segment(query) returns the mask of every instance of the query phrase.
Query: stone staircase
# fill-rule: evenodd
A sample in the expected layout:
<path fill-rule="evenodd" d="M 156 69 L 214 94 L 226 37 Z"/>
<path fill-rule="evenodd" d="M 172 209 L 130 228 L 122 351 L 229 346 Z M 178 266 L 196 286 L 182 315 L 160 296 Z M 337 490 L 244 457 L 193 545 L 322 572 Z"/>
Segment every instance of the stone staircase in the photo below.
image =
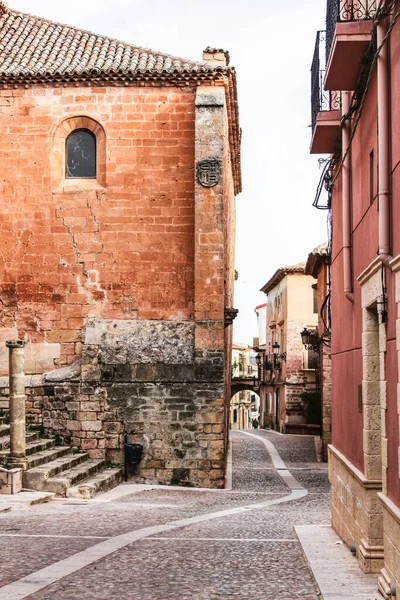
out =
<path fill-rule="evenodd" d="M 119 484 L 122 479 L 123 467 L 108 468 L 104 459 L 91 459 L 86 452 L 75 452 L 68 446 L 57 446 L 55 440 L 51 438 L 41 438 L 39 433 L 28 429 L 26 436 L 26 449 L 28 468 L 23 474 L 23 488 L 36 491 L 53 492 L 59 497 L 86 499 L 92 498 L 96 493 L 110 489 Z M 9 435 L 10 431 L 9 426 L 0 420 L 0 463 L 6 463 L 9 453 L 10 439 Z"/>

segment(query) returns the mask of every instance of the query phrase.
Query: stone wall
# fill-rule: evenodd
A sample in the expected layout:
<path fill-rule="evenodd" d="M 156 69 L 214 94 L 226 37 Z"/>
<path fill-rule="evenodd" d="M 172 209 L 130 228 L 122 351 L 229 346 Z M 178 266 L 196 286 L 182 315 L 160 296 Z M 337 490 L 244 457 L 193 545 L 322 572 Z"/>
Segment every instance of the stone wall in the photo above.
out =
<path fill-rule="evenodd" d="M 367 480 L 363 474 L 359 471 L 339 452 L 333 446 L 329 446 L 329 479 L 332 487 L 331 492 L 332 526 L 347 545 L 356 544 L 359 563 L 365 573 L 378 573 L 383 566 L 383 551 L 382 506 L 377 494 L 382 490 L 382 484 L 380 480 Z"/>
<path fill-rule="evenodd" d="M 54 371 L 41 377 L 27 378 L 27 410 L 30 422 L 43 426 L 46 434 L 58 436 L 60 441 L 84 449 L 93 458 L 104 458 L 113 463 L 122 464 L 125 435 L 128 442 L 142 444 L 144 448 L 143 456 L 136 478 L 137 482 L 212 487 L 222 487 L 224 482 L 224 351 L 210 351 L 197 356 L 195 350 L 195 324 L 188 322 L 109 320 L 92 319 L 88 321 L 83 346 L 83 359 L 72 366 Z M 5 396 L 8 390 L 4 386 L 3 407 L 7 407 Z"/>
<path fill-rule="evenodd" d="M 27 340 L 28 403 L 29 418 L 67 442 L 115 462 L 122 461 L 124 436 L 145 446 L 138 481 L 219 487 L 223 485 L 229 395 L 231 327 L 225 328 L 225 308 L 233 305 L 234 193 L 224 81 L 215 84 L 177 88 L 123 86 L 43 88 L 37 85 L 26 89 L 0 90 L 0 163 L 3 181 L 0 221 L 0 374 L 6 374 L 4 340 L 14 337 Z M 65 178 L 65 147 L 68 134 L 78 127 L 90 130 L 97 137 L 97 179 L 75 180 Z M 218 176 L 211 186 L 199 178 L 199 165 L 210 160 L 218 166 Z"/>
<path fill-rule="evenodd" d="M 399 568 L 400 562 L 400 549 L 399 545 L 400 535 L 400 509 L 384 494 L 378 494 L 382 502 L 383 514 L 384 548 L 384 567 L 381 572 L 378 582 L 379 588 L 384 598 L 389 599 L 393 597 L 390 593 L 390 586 L 394 584 L 399 590 L 400 582 L 400 572 Z"/>
<path fill-rule="evenodd" d="M 321 389 L 322 395 L 321 399 L 322 403 L 322 446 L 323 460 L 327 462 L 328 452 L 328 446 L 332 441 L 332 388 L 331 365 L 331 348 L 321 344 L 320 358 L 322 367 L 321 371 Z"/>

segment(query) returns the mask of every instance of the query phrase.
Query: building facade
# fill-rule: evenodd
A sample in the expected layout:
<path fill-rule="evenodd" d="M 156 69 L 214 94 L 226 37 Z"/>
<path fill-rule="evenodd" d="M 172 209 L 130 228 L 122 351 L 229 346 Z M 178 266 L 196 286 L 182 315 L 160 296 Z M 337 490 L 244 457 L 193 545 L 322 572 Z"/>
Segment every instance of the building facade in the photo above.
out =
<path fill-rule="evenodd" d="M 315 329 L 317 322 L 317 312 L 314 300 L 315 292 L 312 287 L 314 283 L 313 277 L 304 274 L 305 262 L 297 265 L 279 268 L 261 290 L 267 295 L 267 306 L 263 306 L 258 309 L 260 326 L 265 325 L 265 335 L 260 331 L 261 341 L 266 341 L 257 348 L 260 355 L 260 368 L 261 424 L 265 427 L 271 427 L 283 433 L 299 433 L 314 432 L 315 428 L 319 429 L 317 423 L 307 423 L 305 406 L 301 395 L 307 392 L 315 392 L 317 387 L 316 372 L 318 365 L 315 352 L 304 350 L 300 334 L 304 326 Z"/>
<path fill-rule="evenodd" d="M 49 432 L 97 457 L 118 463 L 123 459 L 124 439 L 144 446 L 138 481 L 222 487 L 229 415 L 234 259 L 235 196 L 240 190 L 240 138 L 235 71 L 229 64 L 228 52 L 207 47 L 202 62 L 187 61 L 9 9 L 0 1 L 0 164 L 1 168 L 0 361 L 3 408 L 7 410 L 8 373 L 5 340 L 26 339 L 28 413 Z"/>
<path fill-rule="evenodd" d="M 321 408 L 321 429 L 322 453 L 323 461 L 327 460 L 329 445 L 332 441 L 332 387 L 331 364 L 331 292 L 330 257 L 330 247 L 326 243 L 319 246 L 309 254 L 305 268 L 305 273 L 317 279 L 313 287 L 316 291 L 318 314 L 318 322 L 317 329 L 311 333 L 310 340 L 312 346 L 319 354 L 319 372 L 318 377 Z"/>
<path fill-rule="evenodd" d="M 385 598 L 390 598 L 395 588 L 400 589 L 399 369 L 400 328 L 398 319 L 400 247 L 400 119 L 399 71 L 400 67 L 400 5 L 399 1 L 351 2 L 327 2 L 327 31 L 318 33 L 313 65 L 313 133 L 311 152 L 329 154 L 319 189 L 329 189 L 327 207 L 332 214 L 332 443 L 329 449 L 329 470 L 332 487 L 332 525 L 347 544 L 355 544 L 359 562 L 364 571 L 376 573 L 379 589 Z M 326 65 L 321 64 L 320 41 L 326 39 Z"/>
<path fill-rule="evenodd" d="M 232 396 L 230 406 L 230 428 L 235 430 L 244 429 L 251 429 L 259 426 L 260 406 L 260 399 L 258 393 L 257 381 L 258 375 L 258 367 L 256 363 L 256 356 L 252 348 L 247 345 L 233 343 L 232 352 L 232 387 L 231 392 Z M 237 392 L 236 388 L 241 388 Z"/>

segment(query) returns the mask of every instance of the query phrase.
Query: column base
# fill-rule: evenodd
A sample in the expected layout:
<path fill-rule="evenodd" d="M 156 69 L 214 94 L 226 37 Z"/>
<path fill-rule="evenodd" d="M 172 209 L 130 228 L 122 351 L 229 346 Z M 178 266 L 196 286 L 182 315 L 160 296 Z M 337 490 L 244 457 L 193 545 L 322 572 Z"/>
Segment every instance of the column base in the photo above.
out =
<path fill-rule="evenodd" d="M 20 457 L 9 457 L 7 460 L 7 465 L 14 469 L 15 468 L 20 468 L 24 471 L 28 469 L 28 461 L 26 457 L 18 458 Z"/>
<path fill-rule="evenodd" d="M 384 547 L 379 545 L 380 546 L 371 545 L 363 538 L 358 548 L 359 550 L 359 562 L 360 566 L 364 573 L 379 573 L 384 565 Z"/>
<path fill-rule="evenodd" d="M 381 570 L 381 573 L 378 579 L 378 587 L 379 591 L 383 597 L 387 600 L 391 600 L 393 597 L 391 594 L 391 589 L 390 587 L 393 582 L 385 568 Z"/>

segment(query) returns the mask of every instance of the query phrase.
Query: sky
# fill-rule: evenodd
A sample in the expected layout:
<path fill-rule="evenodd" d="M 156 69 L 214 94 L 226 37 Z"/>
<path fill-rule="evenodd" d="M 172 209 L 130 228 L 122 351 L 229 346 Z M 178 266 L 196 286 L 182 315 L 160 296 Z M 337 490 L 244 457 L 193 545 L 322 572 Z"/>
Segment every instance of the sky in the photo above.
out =
<path fill-rule="evenodd" d="M 266 302 L 266 296 L 259 291 L 279 267 L 303 262 L 312 250 L 327 239 L 326 211 L 318 211 L 312 205 L 320 174 L 317 156 L 308 154 L 311 137 L 310 70 L 317 29 L 324 29 L 326 2 L 322 0 L 154 0 L 71 0 L 65 2 L 51 0 L 5 0 L 9 8 L 89 30 L 165 53 L 193 60 L 201 60 L 203 50 L 208 46 L 226 49 L 237 72 L 240 122 L 243 131 L 242 150 L 243 191 L 237 198 L 236 268 L 240 274 L 235 286 L 235 307 L 240 311 L 234 323 L 234 341 L 252 344 L 253 337 L 258 335 L 255 306 Z"/>

